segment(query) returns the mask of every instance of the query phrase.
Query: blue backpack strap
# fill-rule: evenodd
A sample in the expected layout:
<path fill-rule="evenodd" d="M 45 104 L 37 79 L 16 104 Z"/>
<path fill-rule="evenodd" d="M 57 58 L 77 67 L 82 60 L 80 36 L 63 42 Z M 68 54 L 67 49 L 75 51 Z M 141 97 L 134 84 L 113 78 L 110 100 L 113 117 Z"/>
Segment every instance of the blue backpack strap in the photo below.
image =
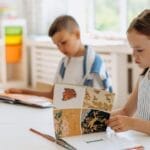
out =
<path fill-rule="evenodd" d="M 101 74 L 105 74 L 104 79 L 101 79 L 105 90 L 109 90 L 107 91 L 112 92 L 112 86 L 110 84 L 110 79 L 108 73 L 107 73 L 105 68 L 103 67 L 105 67 L 103 63 L 104 63 L 100 56 L 97 54 L 96 55 L 95 60 L 92 67 L 91 72 L 92 73 L 93 73 L 97 74 L 100 78 Z"/>
<path fill-rule="evenodd" d="M 86 44 L 85 47 L 85 53 L 83 61 L 83 79 L 86 74 L 87 72 L 86 64 L 87 60 L 87 52 L 88 52 L 87 48 L 88 48 Z"/>
<path fill-rule="evenodd" d="M 95 59 L 91 69 L 91 73 L 94 73 L 99 74 L 100 70 L 102 66 L 103 61 L 102 60 L 98 54 L 96 54 L 95 57 Z"/>
<path fill-rule="evenodd" d="M 102 80 L 103 84 L 106 90 L 107 88 L 109 92 L 113 92 L 112 86 L 109 85 L 109 80 L 108 82 L 109 77 L 107 71 L 106 74 L 106 78 Z"/>
<path fill-rule="evenodd" d="M 94 87 L 93 86 L 93 80 L 91 79 L 85 79 L 84 84 L 86 86 Z"/>
<path fill-rule="evenodd" d="M 94 73 L 99 74 L 99 72 L 101 65 L 102 61 L 96 53 L 95 57 L 92 67 L 90 73 Z M 93 87 L 93 79 L 86 79 L 85 78 L 84 85 Z M 84 63 L 84 68 L 86 68 L 85 64 L 87 63 Z"/>
<path fill-rule="evenodd" d="M 65 67 L 64 62 L 62 62 L 59 73 L 62 79 L 64 78 L 66 68 Z"/>
<path fill-rule="evenodd" d="M 90 73 L 93 73 L 99 76 L 100 78 L 101 73 L 102 72 L 100 72 L 103 66 L 103 61 L 99 55 L 97 53 L 95 56 L 95 59 L 91 69 Z M 101 78 L 100 81 L 101 79 L 104 87 L 104 89 L 106 89 L 110 92 L 112 92 L 112 87 L 109 82 L 109 77 L 107 72 L 105 72 L 105 77 L 106 78 L 102 80 Z M 93 87 L 93 79 L 87 79 L 84 81 L 84 85 L 91 86 Z M 103 70 L 105 71 L 105 69 Z"/>
<path fill-rule="evenodd" d="M 88 49 L 87 51 L 88 47 L 89 46 L 85 45 L 85 53 L 83 63 L 83 79 L 87 72 L 87 63 L 86 65 L 87 61 L 87 57 Z M 93 80 L 89 79 L 85 79 L 84 83 L 82 83 L 86 86 L 94 87 L 93 86 Z"/>

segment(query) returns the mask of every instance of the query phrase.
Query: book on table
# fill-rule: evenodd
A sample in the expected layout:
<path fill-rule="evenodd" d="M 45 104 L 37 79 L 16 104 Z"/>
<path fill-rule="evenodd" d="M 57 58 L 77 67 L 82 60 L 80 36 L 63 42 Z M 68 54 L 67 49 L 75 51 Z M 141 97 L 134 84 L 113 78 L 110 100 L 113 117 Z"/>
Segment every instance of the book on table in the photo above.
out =
<path fill-rule="evenodd" d="M 21 104 L 29 106 L 37 107 L 42 108 L 46 108 L 53 107 L 52 100 L 48 98 L 44 97 L 31 95 L 25 94 L 19 94 L 7 93 L 9 94 L 5 93 L 0 93 L 0 101 L 2 102 L 14 104 Z"/>
<path fill-rule="evenodd" d="M 94 133 L 105 132 L 107 127 L 107 123 L 106 123 L 110 116 L 110 111 L 112 110 L 114 99 L 115 94 L 107 91 L 94 88 L 85 86 L 81 86 L 65 84 L 56 84 L 54 88 L 54 94 L 53 103 L 55 107 L 53 110 L 54 126 L 55 133 L 56 137 L 56 139 L 65 139 L 69 137 L 70 138 L 74 136 L 80 136 L 92 134 Z"/>
<path fill-rule="evenodd" d="M 107 91 L 85 86 L 81 86 L 62 84 L 56 84 L 54 90 L 54 94 L 53 103 L 55 107 L 53 110 L 54 125 L 55 135 L 57 140 L 61 140 L 65 141 L 64 144 L 68 143 L 68 149 L 73 150 L 81 150 L 85 149 L 88 150 L 95 149 L 93 150 L 105 149 L 110 150 L 114 149 L 118 150 L 121 149 L 125 149 L 128 144 L 130 148 L 138 144 L 129 138 L 120 135 L 116 136 L 115 135 L 107 136 L 106 129 L 113 131 L 109 128 L 107 128 L 107 123 L 106 123 L 110 116 L 111 111 L 113 106 L 115 94 Z"/>

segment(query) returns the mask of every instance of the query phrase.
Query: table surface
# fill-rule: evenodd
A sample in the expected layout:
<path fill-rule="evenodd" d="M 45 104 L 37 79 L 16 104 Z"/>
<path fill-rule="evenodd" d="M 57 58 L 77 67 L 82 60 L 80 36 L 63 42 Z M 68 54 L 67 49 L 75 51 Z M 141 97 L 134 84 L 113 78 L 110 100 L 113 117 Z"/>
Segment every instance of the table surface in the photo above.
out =
<path fill-rule="evenodd" d="M 59 146 L 47 140 L 42 137 L 35 134 L 28 130 L 31 128 L 33 128 L 47 134 L 54 135 L 53 124 L 51 121 L 52 119 L 52 109 L 50 108 L 43 109 L 30 107 L 19 105 L 14 105 L 2 103 L 0 103 L 0 150 L 48 150 L 52 149 L 53 150 L 64 149 Z"/>
<path fill-rule="evenodd" d="M 52 108 L 43 109 L 30 107 L 19 105 L 14 105 L 2 103 L 0 103 L 0 150 L 55 150 L 64 150 L 64 148 L 63 148 L 58 145 L 47 140 L 42 137 L 35 134 L 28 130 L 32 128 L 36 129 L 44 133 L 54 136 L 54 129 L 52 115 Z M 95 149 L 96 147 L 103 148 L 106 150 L 112 149 L 111 145 L 113 145 L 115 149 L 113 150 L 121 150 L 122 147 L 129 147 L 133 144 L 139 144 L 144 146 L 146 150 L 150 150 L 150 136 L 137 132 L 131 131 L 127 131 L 129 132 L 120 133 L 112 137 L 107 137 L 109 136 L 105 133 L 101 133 L 90 135 L 78 136 L 66 138 L 66 140 L 75 145 L 79 150 L 86 149 L 91 149 L 94 145 Z M 100 142 L 88 144 L 83 143 L 83 141 L 91 140 L 95 138 L 96 139 L 102 138 L 105 139 L 104 141 L 100 143 Z"/>

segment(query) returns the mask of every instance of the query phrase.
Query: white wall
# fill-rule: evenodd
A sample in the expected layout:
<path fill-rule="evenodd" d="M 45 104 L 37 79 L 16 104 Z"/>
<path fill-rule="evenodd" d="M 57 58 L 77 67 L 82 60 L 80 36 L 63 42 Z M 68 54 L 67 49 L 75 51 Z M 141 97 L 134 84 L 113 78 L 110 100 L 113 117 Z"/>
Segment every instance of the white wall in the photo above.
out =
<path fill-rule="evenodd" d="M 81 30 L 82 33 L 86 31 L 86 25 L 87 19 L 86 21 L 87 15 L 87 7 L 86 3 L 89 1 L 85 0 L 68 0 L 67 14 L 71 15 L 76 19 L 80 26 Z"/>
<path fill-rule="evenodd" d="M 27 20 L 29 34 L 36 34 L 40 35 L 45 33 L 46 35 L 48 31 L 48 29 L 51 23 L 55 17 L 61 14 L 65 14 L 67 11 L 67 0 L 32 0 L 22 0 L 22 2 L 23 18 L 24 16 Z"/>
<path fill-rule="evenodd" d="M 0 0 L 0 5 L 5 4 L 10 8 L 14 8 L 11 13 L 11 10 L 10 12 L 12 16 L 14 12 L 14 15 L 20 18 L 25 18 L 27 21 L 28 33 L 31 34 L 39 34 L 37 35 L 47 34 L 49 26 L 57 16 L 64 14 L 72 15 L 78 22 L 80 26 L 82 33 L 86 31 L 87 25 L 87 5 L 90 0 Z"/>

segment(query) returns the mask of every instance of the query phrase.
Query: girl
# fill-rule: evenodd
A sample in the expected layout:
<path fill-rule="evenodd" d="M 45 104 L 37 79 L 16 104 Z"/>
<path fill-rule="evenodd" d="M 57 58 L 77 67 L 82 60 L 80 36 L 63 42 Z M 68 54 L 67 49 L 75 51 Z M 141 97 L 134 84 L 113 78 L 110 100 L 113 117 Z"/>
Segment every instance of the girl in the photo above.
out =
<path fill-rule="evenodd" d="M 137 63 L 140 67 L 144 69 L 144 70 L 139 79 L 135 88 L 129 97 L 128 101 L 124 107 L 122 109 L 112 112 L 112 115 L 108 122 L 108 124 L 111 128 L 117 132 L 119 132 L 129 130 L 136 130 L 145 133 L 150 134 L 150 9 L 146 10 L 145 10 L 134 19 L 131 23 L 127 31 L 127 36 L 129 43 L 133 50 L 133 55 L 135 59 L 135 63 Z M 135 112 L 136 110 L 136 117 L 132 117 Z"/>

